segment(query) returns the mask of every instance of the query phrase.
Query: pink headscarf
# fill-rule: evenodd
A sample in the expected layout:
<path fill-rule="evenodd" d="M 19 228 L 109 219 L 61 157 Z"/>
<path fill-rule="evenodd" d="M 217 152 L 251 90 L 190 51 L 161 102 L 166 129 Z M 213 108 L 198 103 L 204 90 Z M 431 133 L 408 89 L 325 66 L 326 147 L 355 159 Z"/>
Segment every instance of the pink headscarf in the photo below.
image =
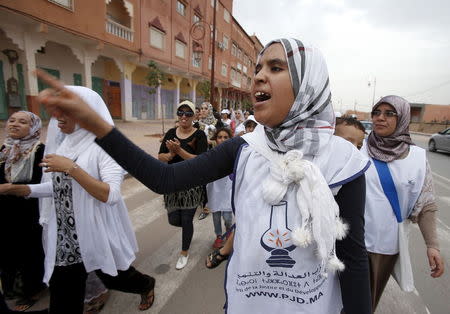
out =
<path fill-rule="evenodd" d="M 396 129 L 393 134 L 384 137 L 378 136 L 373 130 L 368 137 L 368 154 L 372 158 L 386 162 L 390 162 L 400 158 L 405 152 L 409 150 L 409 146 L 414 144 L 411 139 L 409 131 L 410 115 L 410 104 L 404 98 L 393 95 L 383 97 L 373 106 L 372 110 L 374 110 L 383 103 L 389 104 L 394 108 L 398 115 L 397 118 L 397 124 Z"/>

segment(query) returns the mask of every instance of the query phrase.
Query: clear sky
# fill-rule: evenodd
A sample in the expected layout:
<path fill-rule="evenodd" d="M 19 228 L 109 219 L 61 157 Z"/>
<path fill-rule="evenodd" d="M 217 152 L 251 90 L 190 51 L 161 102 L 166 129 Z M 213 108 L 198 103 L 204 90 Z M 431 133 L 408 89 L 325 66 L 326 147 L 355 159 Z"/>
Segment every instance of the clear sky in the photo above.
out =
<path fill-rule="evenodd" d="M 294 37 L 313 44 L 321 49 L 327 61 L 330 76 L 334 107 L 338 110 L 352 109 L 356 105 L 357 110 L 370 111 L 374 89 L 373 81 L 376 77 L 375 101 L 384 95 L 397 94 L 412 102 L 422 102 L 434 104 L 450 104 L 450 0 L 265 0 L 234 0 L 233 14 L 249 35 L 256 34 L 264 45 L 272 39 L 283 37 Z"/>

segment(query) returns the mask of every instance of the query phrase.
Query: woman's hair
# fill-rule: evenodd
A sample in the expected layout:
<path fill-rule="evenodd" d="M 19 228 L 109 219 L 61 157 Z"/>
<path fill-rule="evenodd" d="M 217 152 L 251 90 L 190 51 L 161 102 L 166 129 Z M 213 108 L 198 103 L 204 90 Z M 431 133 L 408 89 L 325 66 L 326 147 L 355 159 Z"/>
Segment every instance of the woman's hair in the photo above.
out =
<path fill-rule="evenodd" d="M 217 137 L 220 132 L 226 132 L 228 134 L 229 138 L 232 138 L 232 133 L 230 129 L 228 128 L 223 127 L 218 129 L 217 129 L 212 138 L 210 139 L 215 140 L 216 140 Z"/>
<path fill-rule="evenodd" d="M 216 122 L 216 126 L 215 124 L 216 129 L 219 129 L 224 128 L 224 125 L 222 121 L 221 120 L 220 113 L 219 113 L 216 111 L 215 110 L 213 114 L 217 121 Z"/>
<path fill-rule="evenodd" d="M 336 118 L 336 126 L 342 124 L 353 126 L 358 129 L 365 133 L 366 133 L 365 129 L 361 122 L 358 120 L 350 116 L 344 116 Z"/>

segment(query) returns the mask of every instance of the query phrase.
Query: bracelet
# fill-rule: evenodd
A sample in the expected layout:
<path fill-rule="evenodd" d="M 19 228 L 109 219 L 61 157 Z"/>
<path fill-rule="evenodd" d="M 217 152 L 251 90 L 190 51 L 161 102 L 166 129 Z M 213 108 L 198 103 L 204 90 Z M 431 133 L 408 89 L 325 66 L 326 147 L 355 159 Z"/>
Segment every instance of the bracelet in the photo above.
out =
<path fill-rule="evenodd" d="M 71 167 L 64 171 L 65 174 L 69 176 L 70 176 L 70 173 L 75 169 L 79 168 L 79 166 L 74 162 Z"/>

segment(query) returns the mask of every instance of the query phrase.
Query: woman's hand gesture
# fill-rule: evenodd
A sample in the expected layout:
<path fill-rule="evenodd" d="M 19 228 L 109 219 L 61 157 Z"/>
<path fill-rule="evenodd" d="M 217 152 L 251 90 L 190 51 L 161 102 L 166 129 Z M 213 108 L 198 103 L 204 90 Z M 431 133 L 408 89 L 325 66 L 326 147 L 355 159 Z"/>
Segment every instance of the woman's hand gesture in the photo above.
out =
<path fill-rule="evenodd" d="M 111 131 L 112 127 L 105 121 L 87 104 L 76 94 L 64 87 L 64 84 L 45 72 L 37 69 L 36 72 L 36 76 L 51 87 L 41 91 L 37 97 L 37 102 L 44 104 L 48 112 L 55 117 L 59 117 L 64 114 L 72 118 L 83 128 L 93 133 L 98 137 L 102 137 Z"/>
<path fill-rule="evenodd" d="M 444 264 L 440 253 L 438 249 L 432 248 L 428 248 L 427 250 L 427 254 L 431 271 L 431 275 L 433 278 L 437 278 L 441 276 L 444 272 Z"/>
<path fill-rule="evenodd" d="M 53 154 L 48 154 L 50 155 L 46 155 L 42 160 L 42 163 L 39 164 L 40 166 L 45 168 L 44 172 L 63 172 L 67 173 L 67 172 L 74 167 L 75 163 L 70 159 L 59 155 Z"/>
<path fill-rule="evenodd" d="M 181 148 L 179 140 L 176 138 L 172 139 L 174 140 L 167 140 L 166 142 L 166 146 L 169 150 L 172 153 L 176 155 L 179 154 Z"/>

